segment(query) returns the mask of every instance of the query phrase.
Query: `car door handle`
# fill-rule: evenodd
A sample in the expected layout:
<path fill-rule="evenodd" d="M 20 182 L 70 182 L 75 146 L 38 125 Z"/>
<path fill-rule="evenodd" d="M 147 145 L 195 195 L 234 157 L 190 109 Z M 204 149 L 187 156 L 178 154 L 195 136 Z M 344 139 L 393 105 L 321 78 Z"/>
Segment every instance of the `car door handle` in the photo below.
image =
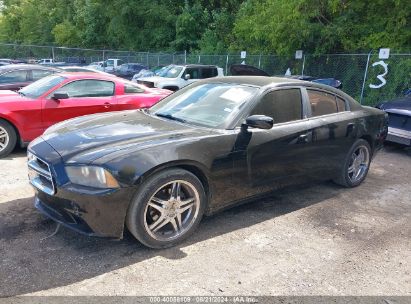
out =
<path fill-rule="evenodd" d="M 109 102 L 105 102 L 107 103 L 104 103 L 104 108 L 108 109 L 109 107 L 110 109 L 111 104 Z"/>

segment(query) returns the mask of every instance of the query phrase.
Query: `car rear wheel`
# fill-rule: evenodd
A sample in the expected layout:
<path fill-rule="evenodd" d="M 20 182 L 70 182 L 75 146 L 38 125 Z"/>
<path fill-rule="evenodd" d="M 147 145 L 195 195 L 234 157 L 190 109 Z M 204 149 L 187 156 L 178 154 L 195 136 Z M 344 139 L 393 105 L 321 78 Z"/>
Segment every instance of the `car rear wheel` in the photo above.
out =
<path fill-rule="evenodd" d="M 369 143 L 365 140 L 359 138 L 354 144 L 350 150 L 347 155 L 342 169 L 338 178 L 334 180 L 336 183 L 341 185 L 345 187 L 355 187 L 361 184 L 366 177 L 368 173 L 370 165 L 371 159 L 371 149 Z"/>
<path fill-rule="evenodd" d="M 17 136 L 16 132 L 13 127 L 7 122 L 3 120 L 0 120 L 0 158 L 4 157 L 10 154 L 14 148 L 16 144 L 17 140 Z"/>
<path fill-rule="evenodd" d="M 140 242 L 149 247 L 154 248 L 165 248 L 173 246 L 185 239 L 194 232 L 198 225 L 204 212 L 205 204 L 205 194 L 203 186 L 199 179 L 194 175 L 186 170 L 178 169 L 169 169 L 158 173 L 151 177 L 140 187 L 132 202 L 127 212 L 126 225 L 129 230 Z"/>

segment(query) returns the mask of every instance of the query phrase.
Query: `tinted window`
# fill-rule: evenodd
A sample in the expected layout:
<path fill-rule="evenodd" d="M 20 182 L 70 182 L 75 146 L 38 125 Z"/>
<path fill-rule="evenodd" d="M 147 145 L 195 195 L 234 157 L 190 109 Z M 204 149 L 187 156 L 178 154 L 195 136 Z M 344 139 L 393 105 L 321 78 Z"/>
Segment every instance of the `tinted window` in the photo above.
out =
<path fill-rule="evenodd" d="M 274 118 L 274 123 L 281 123 L 291 121 L 298 120 L 302 118 L 302 106 L 300 89 L 287 89 L 285 90 L 279 90 L 270 92 L 265 95 L 252 111 L 251 115 L 258 115 L 256 114 L 265 115 Z"/>
<path fill-rule="evenodd" d="M 309 97 L 309 99 L 311 106 L 312 117 L 330 114 L 338 112 L 334 94 L 330 94 L 325 92 L 313 90 L 307 90 Z"/>
<path fill-rule="evenodd" d="M 143 93 L 144 91 L 143 89 L 136 85 L 126 84 L 125 83 L 124 89 L 125 93 Z"/>
<path fill-rule="evenodd" d="M 217 68 L 213 68 L 212 67 L 208 68 L 203 68 L 202 71 L 202 78 L 209 78 L 217 76 Z"/>
<path fill-rule="evenodd" d="M 200 77 L 200 70 L 197 68 L 186 68 L 186 69 L 182 76 L 184 78 L 186 74 L 189 74 L 190 75 L 190 79 L 199 79 Z"/>
<path fill-rule="evenodd" d="M 114 96 L 114 83 L 109 81 L 91 80 L 78 80 L 80 81 L 75 81 L 68 84 L 62 87 L 55 91 L 55 93 L 67 93 L 71 97 L 95 97 Z"/>
<path fill-rule="evenodd" d="M 337 96 L 336 99 L 338 112 L 341 112 L 346 110 L 346 105 L 344 100 Z"/>
<path fill-rule="evenodd" d="M 38 80 L 49 75 L 53 73 L 52 71 L 44 70 L 32 70 L 32 76 L 34 81 Z"/>
<path fill-rule="evenodd" d="M 15 71 L 9 72 L 0 76 L 0 83 L 9 83 L 26 82 L 27 80 L 27 71 L 23 70 L 19 70 Z"/>

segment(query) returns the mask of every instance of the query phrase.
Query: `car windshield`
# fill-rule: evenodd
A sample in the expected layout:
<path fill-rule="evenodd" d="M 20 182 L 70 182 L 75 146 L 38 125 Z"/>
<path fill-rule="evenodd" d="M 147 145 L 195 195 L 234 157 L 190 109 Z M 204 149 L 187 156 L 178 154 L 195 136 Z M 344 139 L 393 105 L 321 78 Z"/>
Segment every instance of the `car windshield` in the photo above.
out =
<path fill-rule="evenodd" d="M 170 78 L 174 78 L 178 77 L 183 68 L 184 67 L 171 65 L 171 66 L 166 67 L 158 72 L 157 75 L 161 77 Z"/>
<path fill-rule="evenodd" d="M 59 84 L 65 80 L 67 78 L 60 76 L 50 76 L 43 78 L 25 87 L 19 91 L 20 94 L 29 98 L 37 98 L 39 97 L 48 91 L 55 86 Z"/>
<path fill-rule="evenodd" d="M 244 85 L 220 83 L 209 83 L 198 85 L 171 96 L 150 108 L 150 113 L 157 116 L 172 120 L 213 128 L 225 128 L 228 123 L 234 118 L 245 103 L 257 92 L 258 88 Z"/>
<path fill-rule="evenodd" d="M 114 60 L 110 59 L 108 60 L 107 60 L 106 64 L 107 62 L 107 66 L 114 66 Z"/>

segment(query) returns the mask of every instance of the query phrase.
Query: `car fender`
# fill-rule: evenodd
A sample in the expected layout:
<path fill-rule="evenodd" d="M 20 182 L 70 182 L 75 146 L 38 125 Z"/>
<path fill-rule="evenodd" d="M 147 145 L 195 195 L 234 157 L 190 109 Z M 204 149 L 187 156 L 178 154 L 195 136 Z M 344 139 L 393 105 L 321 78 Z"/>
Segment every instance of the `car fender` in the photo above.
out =
<path fill-rule="evenodd" d="M 13 116 L 11 112 L 0 109 L 0 119 L 2 119 L 6 121 L 12 125 L 16 130 L 20 138 L 20 136 L 21 130 L 23 129 L 19 122 L 13 118 Z"/>

